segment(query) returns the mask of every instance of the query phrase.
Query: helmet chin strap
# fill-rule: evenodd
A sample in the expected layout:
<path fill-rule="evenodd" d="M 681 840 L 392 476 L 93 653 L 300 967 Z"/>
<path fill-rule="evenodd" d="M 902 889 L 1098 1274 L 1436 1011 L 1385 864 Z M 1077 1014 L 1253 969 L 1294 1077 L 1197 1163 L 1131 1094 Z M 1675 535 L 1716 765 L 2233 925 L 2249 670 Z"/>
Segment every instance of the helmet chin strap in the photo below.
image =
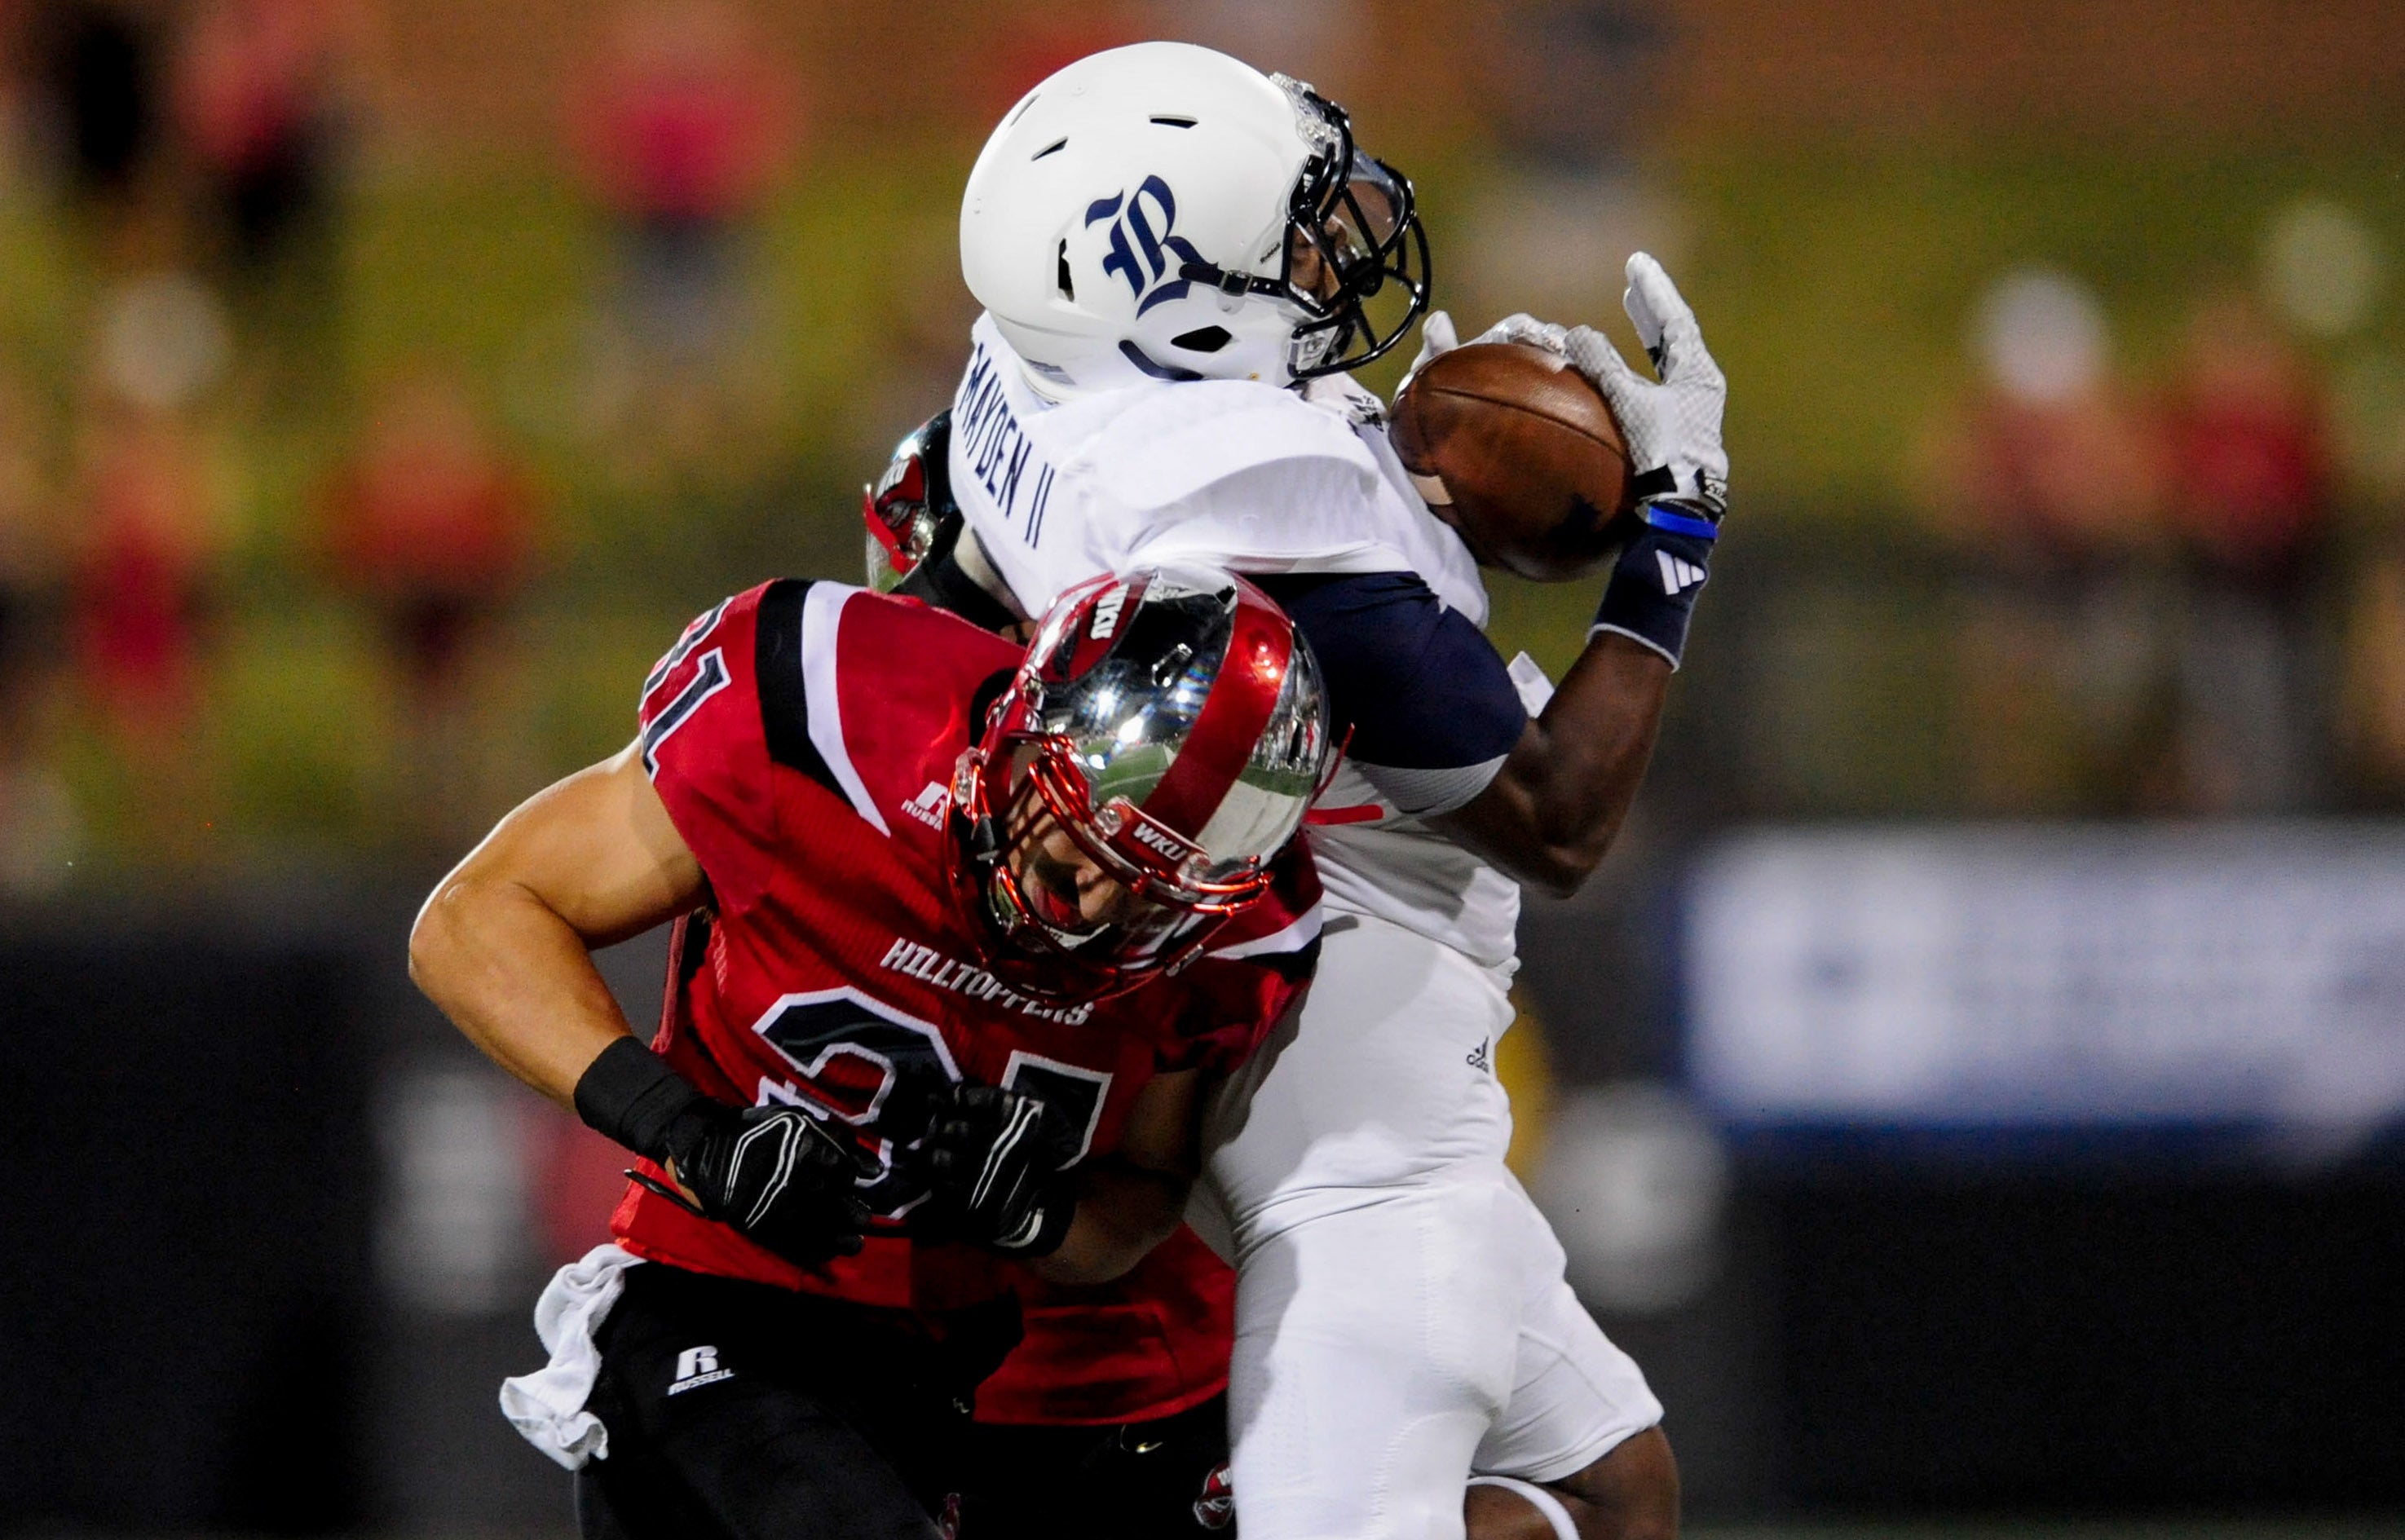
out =
<path fill-rule="evenodd" d="M 1176 365 L 1164 363 L 1153 358 L 1132 340 L 1122 339 L 1118 344 L 1118 350 L 1138 371 L 1151 378 L 1167 383 L 1189 383 L 1202 380 L 1206 377 L 1196 371 Z"/>
<path fill-rule="evenodd" d="M 969 822 L 967 832 L 967 847 L 970 858 L 984 867 L 991 869 L 998 864 L 1002 850 L 1001 840 L 993 818 L 987 816 Z"/>

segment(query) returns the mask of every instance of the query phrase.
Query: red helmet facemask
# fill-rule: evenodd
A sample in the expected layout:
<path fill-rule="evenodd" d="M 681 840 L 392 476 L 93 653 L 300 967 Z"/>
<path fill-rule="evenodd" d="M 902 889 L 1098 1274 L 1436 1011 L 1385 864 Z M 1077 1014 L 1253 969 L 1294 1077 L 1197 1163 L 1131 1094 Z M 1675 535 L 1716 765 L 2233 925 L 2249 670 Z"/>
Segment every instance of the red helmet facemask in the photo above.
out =
<path fill-rule="evenodd" d="M 988 959 L 997 973 L 1034 993 L 1090 999 L 1118 992 L 1189 961 L 1228 918 L 1268 894 L 1274 861 L 1325 777 L 1329 756 L 1316 667 L 1284 615 L 1255 589 L 1211 568 L 1081 584 L 1053 608 L 977 745 L 962 754 L 951 788 L 963 900 L 1003 945 Z"/>

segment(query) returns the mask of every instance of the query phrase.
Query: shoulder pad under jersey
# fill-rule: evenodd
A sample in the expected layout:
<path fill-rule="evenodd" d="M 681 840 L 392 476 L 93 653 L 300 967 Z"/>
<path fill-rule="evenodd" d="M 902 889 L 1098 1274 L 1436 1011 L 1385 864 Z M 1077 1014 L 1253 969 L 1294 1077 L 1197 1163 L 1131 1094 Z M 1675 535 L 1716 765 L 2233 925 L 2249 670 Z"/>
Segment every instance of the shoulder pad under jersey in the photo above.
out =
<path fill-rule="evenodd" d="M 1287 390 L 1247 381 L 1207 381 L 1129 393 L 1134 399 L 1082 447 L 1084 457 L 1108 498 L 1130 509 L 1160 509 L 1193 499 L 1216 484 L 1269 468 L 1311 474 L 1322 488 L 1351 484 L 1364 505 L 1371 499 L 1379 468 L 1347 420 Z"/>

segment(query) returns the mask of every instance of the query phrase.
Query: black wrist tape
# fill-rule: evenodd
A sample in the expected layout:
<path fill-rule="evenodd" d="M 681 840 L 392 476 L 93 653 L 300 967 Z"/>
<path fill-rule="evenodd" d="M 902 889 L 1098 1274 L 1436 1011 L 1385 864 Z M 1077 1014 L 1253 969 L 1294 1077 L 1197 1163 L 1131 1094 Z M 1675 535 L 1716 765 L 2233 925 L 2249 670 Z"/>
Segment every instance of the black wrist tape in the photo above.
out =
<path fill-rule="evenodd" d="M 1627 636 L 1661 653 L 1675 668 L 1680 665 L 1695 598 L 1705 585 L 1713 540 L 1684 529 L 1639 525 L 1614 564 L 1592 628 Z"/>
<path fill-rule="evenodd" d="M 593 1061 L 575 1085 L 573 1102 L 584 1124 L 635 1153 L 656 1161 L 666 1161 L 685 1145 L 692 1131 L 714 1104 L 637 1038 L 626 1036 L 612 1043 Z"/>

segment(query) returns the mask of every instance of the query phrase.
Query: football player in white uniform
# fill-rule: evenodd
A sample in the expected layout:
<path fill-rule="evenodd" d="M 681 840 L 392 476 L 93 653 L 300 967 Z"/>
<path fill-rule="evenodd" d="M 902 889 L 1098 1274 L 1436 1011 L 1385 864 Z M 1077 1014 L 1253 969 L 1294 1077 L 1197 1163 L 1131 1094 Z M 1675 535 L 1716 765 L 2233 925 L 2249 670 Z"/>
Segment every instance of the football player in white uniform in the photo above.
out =
<path fill-rule="evenodd" d="M 1567 894 L 1595 871 L 1636 793 L 1723 508 L 1723 383 L 1689 308 L 1651 257 L 1630 259 L 1626 307 L 1660 374 L 1641 377 L 1600 334 L 1515 318 L 1493 334 L 1554 347 L 1608 395 L 1628 440 L 1642 497 L 1584 651 L 1557 688 L 1502 661 L 1480 630 L 1488 604 L 1470 553 L 1423 500 L 1387 442 L 1380 403 L 1343 372 L 1397 346 L 1427 304 L 1428 252 L 1405 178 L 1355 147 L 1346 116 L 1305 86 L 1191 45 L 1152 43 L 1091 55 L 1036 86 L 995 130 L 969 178 L 961 222 L 963 274 L 981 305 L 943 464 L 967 531 L 935 525 L 891 532 L 919 593 L 992 624 L 1041 611 L 1061 590 L 1098 572 L 1190 555 L 1247 572 L 1287 608 L 1323 662 L 1333 710 L 1351 732 L 1346 765 L 1312 815 L 1329 915 L 1320 971 L 1296 1030 L 1233 1084 L 1213 1114 L 1207 1171 L 1221 1241 L 1241 1270 L 1230 1399 L 1235 1494 L 1245 1540 L 1454 1540 L 1464 1533 L 1464 1480 L 1498 1484 L 1526 1500 L 1532 1532 L 1657 1537 L 1677 1531 L 1676 1474 L 1645 1379 L 1570 1295 L 1559 1244 L 1504 1166 L 1510 1109 L 1488 1066 L 1509 1021 L 1519 882 Z M 1454 341 L 1442 314 L 1428 317 L 1423 359 Z"/>

